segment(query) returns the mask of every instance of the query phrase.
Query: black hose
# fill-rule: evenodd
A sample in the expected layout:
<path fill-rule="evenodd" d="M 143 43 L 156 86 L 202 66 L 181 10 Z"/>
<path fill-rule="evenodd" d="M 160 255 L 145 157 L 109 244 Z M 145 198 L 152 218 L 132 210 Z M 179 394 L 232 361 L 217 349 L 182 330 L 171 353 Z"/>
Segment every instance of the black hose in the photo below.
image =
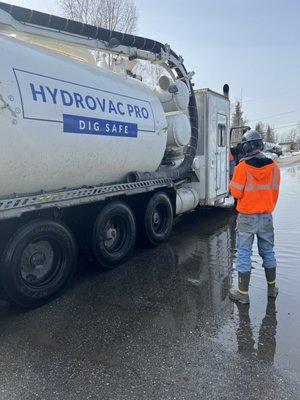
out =
<path fill-rule="evenodd" d="M 80 22 L 36 11 L 21 7 L 0 2 L 0 9 L 1 9 L 7 12 L 16 20 L 21 22 L 40 26 L 86 37 L 91 39 L 95 39 L 108 42 L 113 38 L 117 39 L 120 45 L 138 48 L 136 49 L 145 50 L 154 53 L 160 53 L 163 48 L 164 50 L 164 45 L 151 39 L 109 30 L 104 28 L 94 26 Z"/>
<path fill-rule="evenodd" d="M 144 50 L 158 55 L 165 47 L 162 43 L 143 37 L 112 31 L 80 22 L 66 19 L 62 17 L 52 15 L 0 2 L 0 9 L 6 11 L 15 19 L 23 23 L 27 23 L 78 35 L 102 41 L 109 42 L 112 38 L 116 39 L 123 46 L 134 47 L 140 50 Z M 196 101 L 194 91 L 192 85 L 190 85 L 191 93 L 189 105 L 189 112 L 192 131 L 191 140 L 186 152 L 184 160 L 180 166 L 173 170 L 169 170 L 150 173 L 143 173 L 135 172 L 130 175 L 129 179 L 134 180 L 144 180 L 162 178 L 170 178 L 173 180 L 185 179 L 190 171 L 196 153 L 198 140 L 198 117 Z M 175 70 L 179 79 L 184 77 L 183 72 L 169 61 L 169 66 Z M 171 55 L 178 60 L 179 58 L 171 49 Z M 184 66 L 182 66 L 186 74 L 187 72 Z"/>

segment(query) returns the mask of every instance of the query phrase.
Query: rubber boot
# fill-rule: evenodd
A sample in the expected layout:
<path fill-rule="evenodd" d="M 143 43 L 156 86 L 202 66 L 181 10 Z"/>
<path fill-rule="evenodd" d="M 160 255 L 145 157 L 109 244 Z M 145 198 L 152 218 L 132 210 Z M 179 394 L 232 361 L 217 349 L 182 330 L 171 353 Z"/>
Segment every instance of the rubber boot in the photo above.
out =
<path fill-rule="evenodd" d="M 250 272 L 246 273 L 240 273 L 239 271 L 238 276 L 238 289 L 230 289 L 229 293 L 229 297 L 232 301 L 236 301 L 243 304 L 248 304 L 250 303 L 248 291 L 249 289 L 250 276 L 251 274 Z"/>
<path fill-rule="evenodd" d="M 278 294 L 279 291 L 277 286 L 276 285 L 276 268 L 265 268 L 265 274 L 268 286 L 268 297 L 271 298 L 276 298 Z"/>

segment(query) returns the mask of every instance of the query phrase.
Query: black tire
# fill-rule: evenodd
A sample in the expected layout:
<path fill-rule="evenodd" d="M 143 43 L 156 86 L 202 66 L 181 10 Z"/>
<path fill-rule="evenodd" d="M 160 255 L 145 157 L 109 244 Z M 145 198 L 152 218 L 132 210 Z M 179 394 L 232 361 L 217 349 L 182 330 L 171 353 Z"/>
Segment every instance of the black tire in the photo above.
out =
<path fill-rule="evenodd" d="M 93 248 L 96 258 L 100 265 L 107 269 L 111 269 L 128 260 L 133 253 L 135 247 L 136 237 L 136 223 L 134 215 L 129 206 L 122 202 L 114 202 L 104 207 L 100 212 L 95 222 L 93 234 Z"/>
<path fill-rule="evenodd" d="M 11 301 L 24 308 L 35 308 L 51 300 L 64 291 L 70 282 L 76 267 L 77 255 L 77 246 L 72 234 L 67 227 L 58 222 L 50 220 L 36 220 L 21 227 L 13 236 L 9 241 L 3 253 L 1 262 L 0 275 L 1 283 L 6 294 Z"/>
<path fill-rule="evenodd" d="M 157 246 L 167 241 L 169 238 L 172 231 L 174 217 L 172 204 L 169 198 L 166 194 L 162 192 L 158 192 L 153 195 L 149 201 L 145 210 L 143 230 L 142 235 L 145 241 L 154 246 Z"/>

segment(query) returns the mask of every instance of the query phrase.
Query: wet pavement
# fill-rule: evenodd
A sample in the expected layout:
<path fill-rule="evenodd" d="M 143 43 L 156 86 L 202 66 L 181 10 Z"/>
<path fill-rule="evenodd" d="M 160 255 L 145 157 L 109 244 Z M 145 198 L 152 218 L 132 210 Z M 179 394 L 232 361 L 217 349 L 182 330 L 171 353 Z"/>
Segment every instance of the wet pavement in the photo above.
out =
<path fill-rule="evenodd" d="M 24 312 L 16 309 L 4 302 L 0 302 L 0 400 L 27 399 L 64 400 L 73 399 L 138 400 L 251 399 L 300 399 L 300 327 L 299 300 L 300 272 L 299 267 L 300 213 L 298 206 L 300 195 L 300 165 L 282 168 L 283 175 L 282 192 L 275 217 L 280 293 L 276 302 L 267 302 L 264 273 L 259 259 L 255 251 L 250 293 L 251 307 L 238 307 L 228 300 L 228 289 L 234 279 L 235 215 L 226 210 L 210 211 L 200 214 L 195 212 L 180 218 L 168 243 L 156 249 L 138 249 L 134 258 L 114 271 L 99 272 L 96 267 L 82 261 L 79 275 L 71 289 L 59 299 L 39 309 Z"/>

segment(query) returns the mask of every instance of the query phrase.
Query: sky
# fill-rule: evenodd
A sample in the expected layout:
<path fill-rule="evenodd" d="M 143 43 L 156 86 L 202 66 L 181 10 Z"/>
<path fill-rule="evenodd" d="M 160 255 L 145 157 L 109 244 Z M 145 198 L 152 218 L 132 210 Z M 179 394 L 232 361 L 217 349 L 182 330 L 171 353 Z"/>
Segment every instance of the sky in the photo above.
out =
<path fill-rule="evenodd" d="M 169 44 L 175 52 L 183 56 L 187 69 L 196 73 L 193 79 L 196 88 L 208 87 L 221 92 L 224 83 L 228 83 L 231 88 L 230 97 L 233 103 L 240 99 L 249 125 L 254 127 L 256 122 L 260 120 L 275 127 L 280 136 L 300 123 L 300 0 L 187 0 L 183 1 L 173 0 L 135 0 L 138 10 L 138 34 Z M 58 9 L 56 0 L 9 0 L 5 2 L 55 14 Z"/>

